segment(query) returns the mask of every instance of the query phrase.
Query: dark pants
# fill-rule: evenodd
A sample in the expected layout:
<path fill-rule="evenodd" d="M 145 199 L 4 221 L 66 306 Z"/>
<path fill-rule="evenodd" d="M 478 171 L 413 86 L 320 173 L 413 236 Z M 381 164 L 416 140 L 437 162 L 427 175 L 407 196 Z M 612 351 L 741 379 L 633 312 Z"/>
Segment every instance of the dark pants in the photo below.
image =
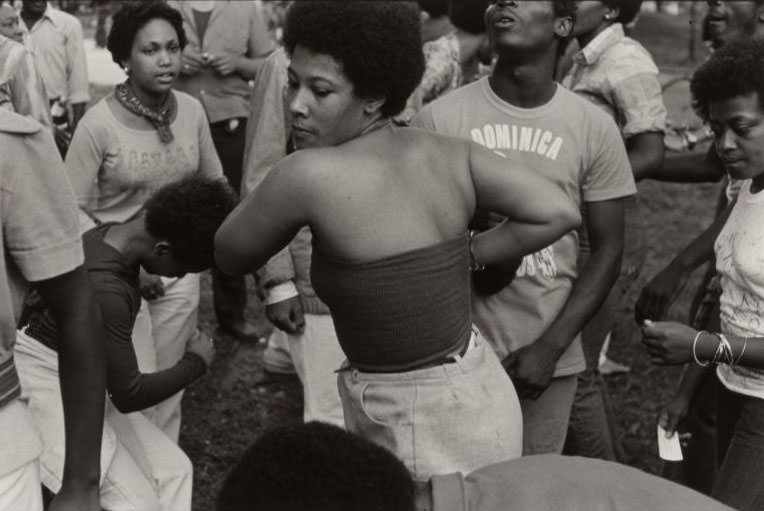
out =
<path fill-rule="evenodd" d="M 646 258 L 645 230 L 643 221 L 636 198 L 630 198 L 624 206 L 624 247 L 620 274 L 613 287 L 598 311 L 592 317 L 582 331 L 582 346 L 586 361 L 586 370 L 578 375 L 578 386 L 571 414 L 564 454 L 596 458 L 612 461 L 624 461 L 625 456 L 619 442 L 618 423 L 614 415 L 605 383 L 598 370 L 599 355 L 607 335 L 617 326 L 615 321 L 625 295 L 638 276 Z M 579 259 L 580 263 L 579 268 L 586 264 L 590 256 L 590 247 L 587 239 L 582 238 Z"/>
<path fill-rule="evenodd" d="M 743 511 L 764 510 L 764 485 L 761 478 L 764 473 L 764 399 L 742 395 L 728 390 L 720 383 L 719 390 L 717 425 L 717 452 L 720 463 L 712 496 L 731 507 Z"/>
<path fill-rule="evenodd" d="M 696 392 L 690 405 L 687 416 L 681 426 L 681 431 L 690 433 L 691 437 L 683 451 L 683 462 L 664 462 L 663 476 L 707 495 L 711 495 L 717 469 L 716 459 L 717 455 L 716 419 L 717 415 L 717 392 L 721 385 L 713 373 L 707 377 Z M 694 301 L 691 312 L 693 328 L 700 330 L 720 331 L 719 299 L 721 288 L 714 271 L 707 273 L 704 283 Z"/>
<path fill-rule="evenodd" d="M 234 129 L 230 119 L 210 124 L 212 139 L 221 162 L 224 173 L 229 183 L 238 194 L 240 192 L 244 152 L 246 140 L 246 118 L 238 118 L 238 125 Z M 213 268 L 212 273 L 212 279 L 214 298 L 214 306 L 218 323 L 222 325 L 243 320 L 247 300 L 246 285 L 244 277 L 230 277 Z"/>

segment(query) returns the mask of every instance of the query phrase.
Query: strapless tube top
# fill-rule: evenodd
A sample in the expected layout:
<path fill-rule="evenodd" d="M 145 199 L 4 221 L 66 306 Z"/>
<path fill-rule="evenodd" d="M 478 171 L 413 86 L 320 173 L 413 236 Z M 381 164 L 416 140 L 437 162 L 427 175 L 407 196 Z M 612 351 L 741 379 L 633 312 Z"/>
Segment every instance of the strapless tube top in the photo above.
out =
<path fill-rule="evenodd" d="M 314 247 L 312 258 L 311 273 L 313 288 L 330 309 L 340 344 L 351 365 L 359 370 L 379 372 L 400 372 L 427 365 L 457 351 L 469 338 L 471 330 L 471 316 L 468 239 L 466 235 L 459 238 L 369 262 L 353 263 L 331 260 Z"/>

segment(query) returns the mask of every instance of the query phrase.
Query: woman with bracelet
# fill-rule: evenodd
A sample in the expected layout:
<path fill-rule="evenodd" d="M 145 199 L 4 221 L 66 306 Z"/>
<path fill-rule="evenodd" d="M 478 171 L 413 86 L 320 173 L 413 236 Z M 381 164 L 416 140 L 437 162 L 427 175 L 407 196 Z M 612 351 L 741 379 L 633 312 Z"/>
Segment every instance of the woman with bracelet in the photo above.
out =
<path fill-rule="evenodd" d="M 469 267 L 515 259 L 545 246 L 576 226 L 581 216 L 562 190 L 528 170 L 472 143 L 413 128 L 395 127 L 391 122 L 419 82 L 424 67 L 417 9 L 409 3 L 370 1 L 293 2 L 287 16 L 283 42 L 291 57 L 288 73 L 287 102 L 290 111 L 292 140 L 298 150 L 278 163 L 223 224 L 216 237 L 216 258 L 220 269 L 234 275 L 252 272 L 288 243 L 302 226 L 309 226 L 313 234 L 311 276 L 316 294 L 328 305 L 347 361 L 337 374 L 347 428 L 393 451 L 418 478 L 474 468 L 521 455 L 522 419 L 516 392 L 497 358 L 471 325 Z M 474 238 L 470 246 L 467 227 L 477 208 L 501 213 L 510 220 Z"/>
<path fill-rule="evenodd" d="M 732 177 L 743 181 L 736 203 L 715 243 L 716 267 L 721 279 L 722 294 L 720 302 L 721 333 L 700 332 L 678 323 L 646 321 L 643 327 L 644 340 L 653 362 L 660 364 L 695 363 L 687 367 L 678 393 L 661 414 L 660 422 L 671 435 L 684 417 L 695 389 L 713 367 L 721 383 L 717 416 L 717 454 L 719 469 L 713 492 L 715 497 L 738 510 L 764 509 L 764 487 L 761 483 L 761 475 L 764 471 L 764 263 L 764 148 L 764 41 L 742 40 L 725 46 L 695 73 L 690 86 L 700 114 L 712 128 L 717 152 Z"/>

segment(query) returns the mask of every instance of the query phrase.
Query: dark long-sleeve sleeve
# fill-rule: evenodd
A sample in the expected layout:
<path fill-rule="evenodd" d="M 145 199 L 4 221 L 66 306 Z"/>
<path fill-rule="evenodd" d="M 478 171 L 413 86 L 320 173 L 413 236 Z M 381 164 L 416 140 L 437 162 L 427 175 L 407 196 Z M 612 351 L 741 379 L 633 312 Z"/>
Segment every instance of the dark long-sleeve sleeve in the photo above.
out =
<path fill-rule="evenodd" d="M 117 292 L 101 290 L 97 295 L 101 309 L 106 337 L 107 379 L 107 389 L 112 401 L 119 411 L 127 413 L 151 407 L 182 390 L 192 382 L 204 374 L 206 367 L 202 358 L 193 353 L 187 353 L 174 367 L 152 373 L 140 373 L 131 337 L 134 320 L 128 298 Z"/>

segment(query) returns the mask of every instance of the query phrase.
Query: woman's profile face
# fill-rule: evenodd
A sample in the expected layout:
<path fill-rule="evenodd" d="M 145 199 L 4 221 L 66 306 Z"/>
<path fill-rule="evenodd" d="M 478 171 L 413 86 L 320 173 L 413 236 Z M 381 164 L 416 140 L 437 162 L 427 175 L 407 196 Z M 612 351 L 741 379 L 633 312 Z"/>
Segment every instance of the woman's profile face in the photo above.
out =
<path fill-rule="evenodd" d="M 168 92 L 173 86 L 179 74 L 181 62 L 181 49 L 177 34 L 173 26 L 165 20 L 160 18 L 156 18 L 149 21 L 138 30 L 134 38 L 129 60 L 127 64 L 129 68 L 129 75 L 132 83 L 148 93 L 161 94 Z"/>
<path fill-rule="evenodd" d="M 764 110 L 761 106 L 758 93 L 753 92 L 724 100 L 709 102 L 709 123 L 713 131 L 717 153 L 732 177 L 738 179 L 753 179 L 764 175 Z"/>
<path fill-rule="evenodd" d="M 341 64 L 330 55 L 315 53 L 299 45 L 294 49 L 288 71 L 288 83 L 286 99 L 291 117 L 291 133 L 296 149 L 337 145 L 357 137 L 369 123 L 370 119 L 365 113 L 366 101 L 356 96 L 353 85 L 343 72 Z"/>

